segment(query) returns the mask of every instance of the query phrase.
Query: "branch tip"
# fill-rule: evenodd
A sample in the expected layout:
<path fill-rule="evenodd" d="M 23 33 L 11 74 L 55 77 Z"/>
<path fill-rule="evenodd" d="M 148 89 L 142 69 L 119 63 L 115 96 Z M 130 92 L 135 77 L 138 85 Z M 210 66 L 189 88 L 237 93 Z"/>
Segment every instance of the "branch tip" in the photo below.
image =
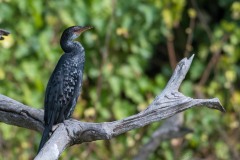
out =
<path fill-rule="evenodd" d="M 188 60 L 192 61 L 195 56 L 195 54 L 191 54 L 193 55 L 189 57 Z"/>
<path fill-rule="evenodd" d="M 215 106 L 218 108 L 215 108 L 222 112 L 225 113 L 227 111 L 225 109 L 222 105 L 219 99 L 217 98 L 213 98 L 217 100 L 215 101 L 219 104 Z"/>
<path fill-rule="evenodd" d="M 204 104 L 209 108 L 214 109 L 216 109 L 224 113 L 227 111 L 225 109 L 220 102 L 221 101 L 217 98 L 213 98 L 213 99 L 208 100 L 211 101 L 206 103 L 208 104 Z"/>

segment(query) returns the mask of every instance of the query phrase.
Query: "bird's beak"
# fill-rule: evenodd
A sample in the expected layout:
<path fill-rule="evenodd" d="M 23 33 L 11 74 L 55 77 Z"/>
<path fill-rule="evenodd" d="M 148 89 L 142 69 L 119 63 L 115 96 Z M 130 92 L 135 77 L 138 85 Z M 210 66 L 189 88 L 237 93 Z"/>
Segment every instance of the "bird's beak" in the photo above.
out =
<path fill-rule="evenodd" d="M 94 28 L 91 26 L 86 26 L 84 27 L 78 27 L 80 28 L 76 30 L 75 33 L 80 34 L 87 30 Z"/>

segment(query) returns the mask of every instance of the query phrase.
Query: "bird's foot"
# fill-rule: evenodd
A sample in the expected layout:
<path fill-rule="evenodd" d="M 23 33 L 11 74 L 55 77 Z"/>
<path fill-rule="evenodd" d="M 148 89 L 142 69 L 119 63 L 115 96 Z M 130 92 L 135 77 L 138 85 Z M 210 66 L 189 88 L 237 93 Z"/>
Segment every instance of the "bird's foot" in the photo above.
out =
<path fill-rule="evenodd" d="M 60 123 L 57 124 L 52 127 L 52 132 L 53 132 L 62 124 Z"/>

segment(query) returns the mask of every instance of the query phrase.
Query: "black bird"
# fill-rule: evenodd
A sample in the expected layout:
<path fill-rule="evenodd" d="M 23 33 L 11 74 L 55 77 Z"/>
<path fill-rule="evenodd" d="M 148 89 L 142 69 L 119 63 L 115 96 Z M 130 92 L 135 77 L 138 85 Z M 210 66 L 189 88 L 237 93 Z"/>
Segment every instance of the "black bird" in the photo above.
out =
<path fill-rule="evenodd" d="M 72 26 L 66 29 L 63 33 L 61 37 L 60 43 L 61 47 L 65 53 L 61 57 L 50 78 L 47 86 L 45 94 L 44 111 L 44 118 L 45 126 L 41 141 L 39 147 L 38 152 L 40 151 L 50 136 L 49 134 L 52 132 L 52 126 L 56 124 L 60 123 L 67 119 L 69 119 L 74 109 L 81 90 L 83 78 L 83 74 L 85 58 L 85 52 L 83 46 L 78 42 L 74 40 L 82 33 L 87 30 L 93 28 L 91 27 Z"/>
<path fill-rule="evenodd" d="M 8 31 L 0 29 L 0 40 L 4 40 L 4 37 L 2 36 L 6 36 L 11 33 L 8 32 Z"/>

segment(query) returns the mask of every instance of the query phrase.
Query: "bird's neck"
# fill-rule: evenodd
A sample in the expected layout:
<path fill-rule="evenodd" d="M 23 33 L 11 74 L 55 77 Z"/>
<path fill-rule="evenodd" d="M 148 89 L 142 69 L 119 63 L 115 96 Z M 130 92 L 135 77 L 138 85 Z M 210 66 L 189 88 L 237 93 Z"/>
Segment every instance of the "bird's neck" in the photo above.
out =
<path fill-rule="evenodd" d="M 62 48 L 65 53 L 70 53 L 74 52 L 76 53 L 80 51 L 80 52 L 85 49 L 83 47 L 81 44 L 82 43 L 76 42 L 78 41 L 64 40 L 62 39 L 60 42 L 60 44 Z"/>

